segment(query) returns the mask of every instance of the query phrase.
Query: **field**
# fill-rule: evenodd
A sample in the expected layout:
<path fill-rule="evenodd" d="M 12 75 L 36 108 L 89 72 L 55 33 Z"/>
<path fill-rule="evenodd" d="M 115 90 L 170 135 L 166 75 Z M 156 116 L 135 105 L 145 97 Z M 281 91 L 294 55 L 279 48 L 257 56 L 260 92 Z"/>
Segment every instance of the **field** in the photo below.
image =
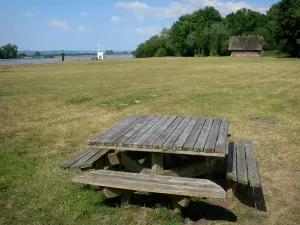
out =
<path fill-rule="evenodd" d="M 168 224 L 190 223 L 194 221 L 202 221 L 206 224 L 229 223 L 225 208 L 238 218 L 236 224 L 297 224 L 300 220 L 300 137 L 300 61 L 292 59 L 258 58 L 165 58 L 67 62 L 62 63 L 6 66 L 0 66 L 0 220 L 0 224 Z M 216 207 L 205 202 L 198 203 L 195 213 L 187 212 L 182 217 L 156 202 L 150 207 L 138 205 L 126 206 L 105 202 L 101 192 L 96 192 L 87 186 L 71 183 L 71 177 L 79 171 L 62 171 L 58 166 L 86 146 L 86 140 L 127 115 L 135 113 L 228 117 L 230 121 L 232 139 L 253 139 L 268 211 L 262 213 L 235 200 L 230 203 L 214 202 L 224 208 Z"/>

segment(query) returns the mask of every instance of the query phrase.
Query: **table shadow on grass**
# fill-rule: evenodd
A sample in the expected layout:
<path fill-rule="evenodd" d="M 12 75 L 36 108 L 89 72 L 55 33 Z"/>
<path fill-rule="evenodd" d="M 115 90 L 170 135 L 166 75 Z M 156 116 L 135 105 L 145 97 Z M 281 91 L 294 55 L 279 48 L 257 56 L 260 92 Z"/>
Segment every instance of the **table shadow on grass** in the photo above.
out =
<path fill-rule="evenodd" d="M 181 209 L 181 215 L 183 219 L 188 219 L 196 222 L 200 220 L 216 221 L 220 221 L 237 222 L 237 216 L 232 212 L 221 206 L 211 204 L 207 202 L 199 201 L 195 201 L 191 200 L 189 206 Z M 163 207 L 167 208 L 171 210 L 172 206 L 171 200 L 169 199 L 167 195 L 159 194 L 151 194 L 147 195 L 139 194 L 133 194 L 132 199 L 131 205 L 136 205 L 138 206 L 151 208 L 156 207 Z M 121 197 L 116 197 L 118 198 L 104 199 L 103 204 L 110 207 L 121 207 Z"/>

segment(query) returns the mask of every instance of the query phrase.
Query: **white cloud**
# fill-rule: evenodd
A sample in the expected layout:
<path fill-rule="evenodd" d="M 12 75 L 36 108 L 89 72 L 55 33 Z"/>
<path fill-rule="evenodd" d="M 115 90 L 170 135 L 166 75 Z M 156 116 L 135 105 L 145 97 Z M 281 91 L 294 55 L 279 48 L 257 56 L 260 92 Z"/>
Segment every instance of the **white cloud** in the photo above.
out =
<path fill-rule="evenodd" d="M 125 22 L 132 21 L 132 18 L 123 18 L 116 16 L 112 16 L 111 19 L 112 22 Z"/>
<path fill-rule="evenodd" d="M 66 30 L 72 31 L 76 31 L 83 32 L 87 30 L 88 29 L 84 26 L 80 25 L 75 28 L 70 27 L 66 21 L 51 20 L 49 23 L 50 26 L 61 29 Z"/>
<path fill-rule="evenodd" d="M 86 31 L 88 29 L 84 26 L 81 25 L 77 27 L 77 31 L 82 32 Z"/>
<path fill-rule="evenodd" d="M 87 16 L 89 14 L 86 12 L 81 12 L 80 15 L 83 16 Z"/>
<path fill-rule="evenodd" d="M 239 9 L 243 8 L 247 8 L 258 11 L 264 14 L 270 7 L 256 7 L 251 5 L 244 1 L 240 1 L 236 2 L 231 1 L 223 2 L 219 0 L 184 0 L 183 2 L 173 1 L 168 6 L 164 7 L 152 7 L 145 3 L 137 1 L 129 2 L 124 1 L 116 3 L 117 7 L 131 11 L 136 18 L 141 20 L 148 16 L 158 18 L 177 18 L 183 14 L 190 13 L 201 8 L 208 6 L 213 6 L 224 16 Z"/>
<path fill-rule="evenodd" d="M 121 20 L 121 18 L 117 16 L 112 16 L 111 19 L 111 21 L 116 22 L 120 22 Z"/>
<path fill-rule="evenodd" d="M 35 16 L 35 14 L 27 12 L 22 14 L 24 15 L 22 16 L 31 17 Z"/>
<path fill-rule="evenodd" d="M 71 26 L 70 28 L 67 22 L 65 21 L 51 20 L 49 23 L 50 26 L 66 30 L 72 30 Z"/>
<path fill-rule="evenodd" d="M 159 33 L 161 29 L 162 28 L 154 27 L 144 27 L 140 28 L 136 28 L 135 31 L 137 34 L 144 35 L 155 35 Z"/>

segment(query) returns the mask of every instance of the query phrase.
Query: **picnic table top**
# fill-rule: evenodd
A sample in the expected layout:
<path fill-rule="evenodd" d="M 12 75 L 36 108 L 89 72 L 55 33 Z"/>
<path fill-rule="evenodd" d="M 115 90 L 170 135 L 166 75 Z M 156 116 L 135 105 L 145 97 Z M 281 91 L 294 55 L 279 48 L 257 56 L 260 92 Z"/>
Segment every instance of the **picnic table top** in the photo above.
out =
<path fill-rule="evenodd" d="M 177 154 L 214 156 L 225 157 L 229 128 L 229 120 L 224 118 L 194 117 L 162 115 L 130 115 L 104 131 L 97 136 L 90 139 L 88 144 L 94 145 L 100 148 L 108 149 L 134 151 L 155 152 L 159 152 Z"/>

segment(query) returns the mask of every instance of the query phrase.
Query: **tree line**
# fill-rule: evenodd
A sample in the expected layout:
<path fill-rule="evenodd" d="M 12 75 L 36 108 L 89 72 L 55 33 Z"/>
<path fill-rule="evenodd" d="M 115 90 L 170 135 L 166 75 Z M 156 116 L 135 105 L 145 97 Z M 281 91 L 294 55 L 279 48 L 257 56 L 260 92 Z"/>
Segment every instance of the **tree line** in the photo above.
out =
<path fill-rule="evenodd" d="M 179 56 L 225 56 L 230 54 L 228 50 L 229 36 L 260 35 L 264 37 L 264 50 L 278 50 L 288 54 L 292 57 L 300 57 L 300 0 L 282 0 L 275 4 L 267 11 L 266 15 L 249 9 L 241 9 L 224 17 L 213 7 L 207 7 L 182 16 L 172 25 L 170 29 L 164 28 L 159 35 L 153 36 L 143 43 L 141 43 L 133 53 L 138 58 L 148 57 Z"/>
<path fill-rule="evenodd" d="M 15 45 L 9 43 L 9 44 L 4 45 L 0 47 L 0 59 L 6 59 L 13 58 L 17 58 L 18 54 L 18 47 Z"/>

